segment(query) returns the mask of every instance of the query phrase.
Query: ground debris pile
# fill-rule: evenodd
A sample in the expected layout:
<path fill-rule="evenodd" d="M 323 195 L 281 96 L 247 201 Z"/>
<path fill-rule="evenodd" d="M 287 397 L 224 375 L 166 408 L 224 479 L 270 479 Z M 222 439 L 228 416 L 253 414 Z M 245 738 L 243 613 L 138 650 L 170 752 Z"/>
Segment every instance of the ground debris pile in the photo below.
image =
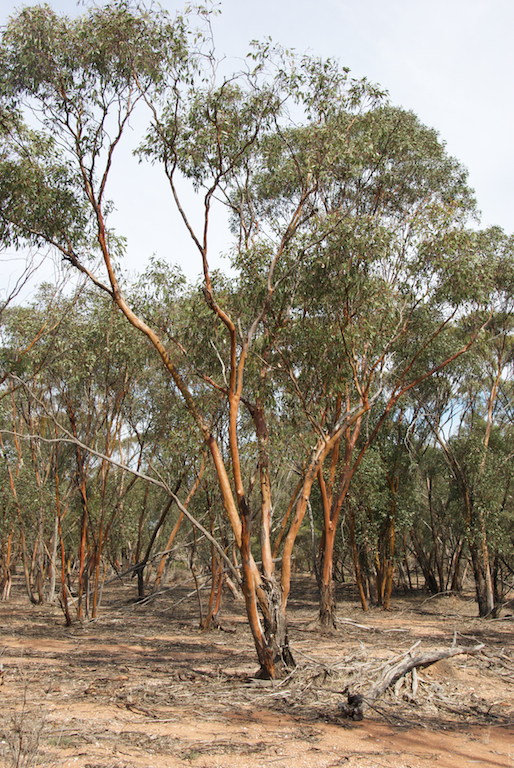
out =
<path fill-rule="evenodd" d="M 193 601 L 182 601 L 175 608 L 162 598 L 134 608 L 120 585 L 111 587 L 103 614 L 96 622 L 65 628 L 57 607 L 30 605 L 21 597 L 0 605 L 0 658 L 4 678 L 0 688 L 0 766 L 62 766 L 66 768 L 175 768 L 179 766 L 251 768 L 268 764 L 323 767 L 339 764 L 366 766 L 365 756 L 384 738 L 381 761 L 369 765 L 398 765 L 398 755 L 410 754 L 403 732 L 424 733 L 415 755 L 423 754 L 428 729 L 438 734 L 438 739 L 460 738 L 475 751 L 475 734 L 487 728 L 492 751 L 502 755 L 502 744 L 514 744 L 514 693 L 512 621 L 484 622 L 473 617 L 473 604 L 442 601 L 428 616 L 421 598 L 398 599 L 396 612 L 370 611 L 364 618 L 356 604 L 343 604 L 338 631 L 323 631 L 313 623 L 317 600 L 310 579 L 297 580 L 297 596 L 292 596 L 290 633 L 297 666 L 284 680 L 266 681 L 254 679 L 257 666 L 241 605 L 226 598 L 225 620 L 235 632 L 200 631 Z M 490 765 L 509 765 L 507 746 L 502 761 Z M 334 763 L 333 750 L 338 743 L 343 750 Z"/>
<path fill-rule="evenodd" d="M 397 696 L 404 677 L 410 674 L 411 680 L 411 699 L 415 702 L 419 686 L 418 669 L 425 669 L 444 659 L 466 654 L 473 655 L 479 652 L 484 648 L 484 644 L 480 644 L 470 647 L 456 646 L 455 642 L 449 649 L 414 654 L 415 649 L 421 644 L 418 640 L 415 645 L 406 652 L 385 665 L 380 676 L 368 689 L 358 693 L 348 691 L 347 700 L 340 705 L 341 711 L 344 716 L 356 720 L 363 719 L 365 709 L 372 706 L 391 686 L 395 685 L 395 692 Z"/>

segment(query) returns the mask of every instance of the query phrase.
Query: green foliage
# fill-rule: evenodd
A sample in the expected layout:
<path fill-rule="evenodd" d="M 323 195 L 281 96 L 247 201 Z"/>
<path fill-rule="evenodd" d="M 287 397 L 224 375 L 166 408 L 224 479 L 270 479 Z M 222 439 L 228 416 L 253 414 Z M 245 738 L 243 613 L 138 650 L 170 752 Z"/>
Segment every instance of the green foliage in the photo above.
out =
<path fill-rule="evenodd" d="M 96 7 L 73 20 L 57 14 L 47 5 L 26 7 L 10 20 L 3 34 L 0 49 L 0 78 L 2 97 L 0 117 L 0 236 L 5 244 L 53 244 L 71 261 L 87 259 L 96 248 L 98 217 L 108 214 L 110 206 L 102 204 L 113 152 L 135 107 L 151 88 L 157 93 L 169 79 L 174 80 L 181 74 L 186 78 L 191 61 L 187 53 L 187 30 L 182 16 L 171 22 L 166 14 L 135 7 L 124 0 L 116 0 L 102 7 Z M 21 116 L 25 113 L 41 127 L 31 131 L 23 124 Z M 110 232 L 110 245 L 115 251 L 120 242 Z"/>
<path fill-rule="evenodd" d="M 114 0 L 73 20 L 44 6 L 24 8 L 9 21 L 0 43 L 0 241 L 5 245 L 50 245 L 103 290 L 103 299 L 87 291 L 68 300 L 43 287 L 33 306 L 10 308 L 3 319 L 4 392 L 15 404 L 14 422 L 33 450 L 6 437 L 3 486 L 11 468 L 27 486 L 21 517 L 26 528 L 36 519 L 32 543 L 52 536 L 51 500 L 57 477 L 67 482 L 69 497 L 65 537 L 76 552 L 88 502 L 88 550 L 93 560 L 107 527 L 112 560 L 129 550 L 141 556 L 163 509 L 163 493 L 138 480 L 126 491 L 127 478 L 101 457 L 35 440 L 53 438 L 59 423 L 100 453 L 164 477 L 169 487 L 193 485 L 203 442 L 214 446 L 235 487 L 228 491 L 218 463 L 218 487 L 210 466 L 198 496 L 214 522 L 213 504 L 228 509 L 230 492 L 242 515 L 248 508 L 256 526 L 265 526 L 264 485 L 270 479 L 275 534 L 314 452 L 338 437 L 331 481 L 353 514 L 361 557 L 384 559 L 384 542 L 422 522 L 432 533 L 415 544 L 429 549 L 445 525 L 457 541 L 464 526 L 453 476 L 441 473 L 441 448 L 427 447 L 427 429 L 420 416 L 421 398 L 436 431 L 452 408 L 466 400 L 467 421 L 446 443 L 471 487 L 479 520 L 486 520 L 495 552 L 510 557 L 504 542 L 511 514 L 508 440 L 511 427 L 513 240 L 498 229 L 475 230 L 476 205 L 462 165 L 447 153 L 444 143 L 411 112 L 391 106 L 379 86 L 354 78 L 334 61 L 295 56 L 268 43 L 254 45 L 246 71 L 219 80 L 215 55 L 205 50 L 185 15 L 172 20 L 163 12 L 123 0 Z M 105 227 L 113 205 L 105 199 L 109 175 L 131 116 L 141 107 L 150 118 L 143 137 L 137 137 L 139 158 L 162 165 L 183 223 L 197 247 L 205 275 L 201 285 L 187 285 L 180 270 L 155 257 L 137 283 L 122 294 L 114 265 L 123 252 L 123 239 Z M 209 271 L 210 228 L 216 199 L 231 219 L 228 247 L 234 272 L 229 276 Z M 202 196 L 203 219 L 197 229 L 179 194 L 185 180 Z M 4 496 L 4 538 L 18 513 L 13 494 Z M 352 429 L 342 431 L 342 419 L 360 408 L 365 415 Z M 90 272 L 91 256 L 103 255 L 106 279 Z M 428 479 L 439 499 L 427 504 L 423 485 Z M 476 353 L 464 364 L 459 356 L 474 340 Z M 321 497 L 313 496 L 316 524 L 320 530 Z M 3 403 L 2 420 L 8 429 L 9 412 Z M 126 318 L 146 336 L 136 336 Z"/>
<path fill-rule="evenodd" d="M 23 123 L 19 115 L 2 107 L 0 111 L 0 237 L 5 246 L 18 245 L 28 242 L 40 246 L 49 241 L 63 248 L 71 242 L 78 246 L 87 242 L 87 211 L 81 202 L 71 165 L 65 161 L 54 139 L 40 132 L 29 130 Z"/>
<path fill-rule="evenodd" d="M 77 119 L 84 104 L 92 105 L 82 118 L 86 123 L 93 118 L 93 108 L 105 109 L 112 100 L 125 100 L 136 87 L 136 81 L 144 88 L 155 81 L 161 81 L 167 71 L 174 74 L 187 64 L 186 27 L 180 16 L 172 23 L 164 12 L 147 11 L 124 0 L 115 0 L 102 7 L 95 7 L 75 19 L 58 15 L 47 5 L 26 7 L 9 22 L 3 37 L 2 62 L 1 68 L 3 92 L 14 100 L 22 100 L 28 93 L 44 104 L 48 115 L 59 114 L 66 123 L 66 105 L 74 109 L 67 117 Z"/>

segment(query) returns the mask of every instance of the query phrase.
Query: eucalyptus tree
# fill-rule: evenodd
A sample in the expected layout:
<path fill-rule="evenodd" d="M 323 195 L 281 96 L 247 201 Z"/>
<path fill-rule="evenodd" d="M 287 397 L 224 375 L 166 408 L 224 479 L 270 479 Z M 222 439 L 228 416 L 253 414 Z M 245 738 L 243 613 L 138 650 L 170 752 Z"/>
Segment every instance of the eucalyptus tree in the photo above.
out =
<path fill-rule="evenodd" d="M 453 435 L 443 446 L 444 453 L 451 469 L 453 499 L 464 523 L 473 572 L 478 610 L 481 617 L 498 616 L 503 603 L 505 583 L 502 578 L 502 561 L 506 562 L 512 558 L 512 540 L 508 538 L 512 530 L 512 458 L 510 438 L 497 426 L 488 431 L 487 420 L 481 420 L 477 413 L 473 413 L 467 423 L 462 424 L 458 434 Z M 487 437 L 487 452 L 484 460 L 484 445 Z"/>
<path fill-rule="evenodd" d="M 56 459 L 55 451 L 46 449 L 37 436 L 42 430 L 48 437 L 48 424 L 33 398 L 40 398 L 45 391 L 45 384 L 39 378 L 47 355 L 36 352 L 43 348 L 47 351 L 55 341 L 62 316 L 56 308 L 57 300 L 54 292 L 47 286 L 40 289 L 39 298 L 45 300 L 45 312 L 33 307 L 10 307 L 4 311 L 0 328 L 1 337 L 2 383 L 0 394 L 2 409 L 0 442 L 2 447 L 3 467 L 8 480 L 4 485 L 4 490 L 11 489 L 9 494 L 4 493 L 4 522 L 11 516 L 7 552 L 19 551 L 22 557 L 27 591 L 31 601 L 52 599 L 55 586 L 55 566 L 58 541 L 58 516 L 49 512 L 53 502 L 52 482 L 51 478 Z M 45 584 L 47 565 L 51 576 L 49 590 Z"/>
<path fill-rule="evenodd" d="M 316 87 L 357 109 L 370 93 L 366 86 L 353 84 L 344 73 L 305 61 L 299 74 L 290 64 L 267 83 L 263 72 L 269 59 L 263 51 L 256 53 L 255 68 L 237 81 L 230 77 L 220 85 L 205 82 L 207 67 L 193 80 L 201 58 L 186 51 L 184 21 L 171 22 L 163 17 L 115 2 L 72 22 L 42 7 L 24 9 L 7 27 L 3 36 L 0 67 L 6 108 L 16 123 L 14 140 L 8 136 L 4 170 L 13 180 L 3 191 L 2 210 L 4 240 L 50 243 L 71 263 L 111 297 L 129 321 L 153 343 L 212 455 L 225 508 L 242 560 L 247 610 L 263 674 L 275 676 L 275 664 L 290 660 L 284 616 L 288 574 L 282 600 L 272 578 L 269 488 L 263 461 L 261 486 L 267 498 L 263 518 L 263 579 L 250 552 L 251 515 L 242 478 L 238 425 L 243 386 L 243 374 L 252 342 L 276 290 L 275 268 L 311 207 L 316 185 L 309 180 L 272 249 L 268 278 L 261 305 L 245 318 L 246 324 L 222 307 L 222 297 L 215 297 L 207 253 L 209 215 L 214 194 L 225 199 L 232 209 L 234 190 L 242 191 L 248 171 L 258 172 L 260 141 L 273 130 L 279 138 L 277 121 L 287 97 L 316 111 Z M 121 138 L 137 102 L 145 101 L 152 113 L 152 125 L 141 151 L 162 162 L 180 213 L 199 250 L 204 273 L 204 294 L 215 323 L 225 328 L 226 380 L 220 385 L 206 374 L 228 404 L 228 461 L 223 456 L 209 415 L 204 414 L 194 386 L 178 367 L 176 350 L 165 347 L 158 332 L 135 313 L 122 294 L 114 263 L 118 243 L 107 228 L 106 182 Z M 204 187 L 204 222 L 197 236 L 179 200 L 175 180 L 179 172 L 198 188 Z M 43 118 L 40 132 L 26 131 L 15 111 L 22 106 Z M 91 263 L 95 242 L 104 264 L 104 276 L 94 270 Z M 264 440 L 259 402 L 250 404 Z M 22 183 L 30 174 L 42 182 L 42 190 Z M 264 615 L 264 628 L 257 610 L 258 603 Z M 284 562 L 290 567 L 290 550 Z"/>
<path fill-rule="evenodd" d="M 414 439 L 413 428 L 419 417 L 408 401 L 402 403 L 390 414 L 377 438 L 375 448 L 380 455 L 384 478 L 382 496 L 385 506 L 378 510 L 378 514 L 373 521 L 378 534 L 374 543 L 375 555 L 376 591 L 377 603 L 389 610 L 393 584 L 394 573 L 397 566 L 401 570 L 405 583 L 409 577 L 409 569 L 406 554 L 406 543 L 407 533 L 411 527 L 415 511 L 420 502 L 420 497 L 416 471 L 416 456 L 423 449 L 422 441 Z"/>
<path fill-rule="evenodd" d="M 32 560 L 38 567 L 36 573 L 37 592 L 42 600 L 47 556 L 52 577 L 48 595 L 52 598 L 57 567 L 58 541 L 63 561 L 76 556 L 79 564 L 77 609 L 82 614 L 86 583 L 91 577 L 92 591 L 91 609 L 94 617 L 98 600 L 101 555 L 115 519 L 120 516 L 122 501 L 129 489 L 123 475 L 112 468 L 108 457 L 124 458 L 132 464 L 147 462 L 146 447 L 133 438 L 129 427 L 130 395 L 148 367 L 139 337 L 126 325 L 103 297 L 89 291 L 57 299 L 51 286 L 43 286 L 31 307 L 11 307 L 4 315 L 2 327 L 6 373 L 2 394 L 11 404 L 11 419 L 2 419 L 3 442 L 19 457 L 12 467 L 12 495 L 23 511 L 18 520 L 19 535 L 35 549 Z M 76 447 L 60 444 L 60 427 L 66 427 Z M 105 458 L 98 462 L 84 447 L 85 444 L 102 453 Z M 37 335 L 36 330 L 46 325 L 53 331 Z M 27 490 L 36 489 L 36 498 L 30 499 Z M 17 352 L 29 348 L 20 360 Z M 64 566 L 61 570 L 64 590 Z M 26 471 L 20 476 L 20 465 Z"/>
<path fill-rule="evenodd" d="M 267 45 L 255 47 L 244 72 L 219 80 L 217 62 L 205 45 L 189 49 L 186 22 L 119 1 L 94 9 L 73 22 L 43 7 L 24 9 L 5 29 L 0 55 L 4 107 L 14 127 L 5 137 L 2 173 L 11 180 L 0 193 L 3 241 L 48 243 L 111 298 L 128 321 L 150 341 L 168 373 L 189 421 L 209 450 L 223 504 L 240 555 L 247 612 L 263 676 L 273 677 L 292 660 L 287 638 L 286 611 L 294 543 L 305 516 L 312 485 L 322 477 L 325 460 L 337 469 L 340 441 L 346 449 L 334 490 L 333 514 L 327 515 L 324 584 L 328 617 L 334 612 L 330 595 L 333 528 L 353 474 L 390 410 L 409 389 L 466 349 L 472 341 L 435 356 L 433 340 L 441 338 L 462 300 L 479 301 L 474 290 L 480 278 L 488 288 L 488 265 L 479 260 L 469 269 L 467 259 L 472 236 L 463 229 L 473 204 L 461 167 L 447 156 L 434 133 L 423 128 L 411 114 L 379 106 L 384 94 L 365 81 L 356 81 L 334 63 L 305 57 L 299 60 Z M 160 164 L 169 182 L 171 197 L 198 251 L 203 271 L 202 292 L 182 302 L 204 320 L 201 354 L 191 326 L 174 313 L 169 317 L 146 315 L 125 297 L 117 264 L 121 243 L 108 228 L 107 182 L 122 138 L 134 108 L 145 105 L 151 122 L 139 148 L 140 156 Z M 299 445 L 306 444 L 301 478 L 287 507 L 291 519 L 284 531 L 280 578 L 276 577 L 272 536 L 274 502 L 270 458 L 278 454 L 269 427 L 289 397 L 302 415 Z M 230 215 L 237 289 L 210 269 L 211 226 L 215 203 L 225 205 Z M 385 391 L 386 403 L 354 461 L 352 456 L 365 415 Z M 200 225 L 180 196 L 184 178 L 197 190 L 201 206 Z M 251 548 L 253 517 L 259 517 L 262 571 L 258 568 Z M 21 107 L 43 118 L 39 130 L 30 131 L 19 121 Z M 259 515 L 251 514 L 257 486 Z M 220 413 L 225 416 L 226 430 L 218 431 Z M 246 451 L 253 451 L 254 461 L 245 461 Z"/>
<path fill-rule="evenodd" d="M 286 377 L 284 385 L 303 407 L 305 425 L 324 447 L 334 424 L 347 423 L 315 466 L 323 500 L 324 520 L 320 616 L 322 623 L 334 622 L 333 550 L 338 520 L 355 471 L 393 408 L 404 395 L 468 349 L 485 319 L 477 316 L 466 338 L 455 344 L 450 325 L 464 306 L 479 307 L 487 302 L 496 266 L 477 246 L 477 236 L 465 228 L 475 209 L 464 169 L 446 153 L 435 132 L 422 126 L 412 114 L 383 105 L 356 115 L 345 108 L 310 126 L 290 130 L 282 146 L 275 137 L 267 155 L 267 165 L 258 182 L 261 208 L 252 200 L 253 210 L 260 210 L 264 222 L 258 219 L 259 231 L 274 231 L 299 199 L 305 186 L 315 178 L 316 194 L 296 245 L 297 260 L 289 259 L 291 294 L 294 298 L 279 341 L 275 345 Z M 248 281 L 254 281 L 259 262 L 248 260 Z M 358 441 L 364 425 L 365 439 Z"/>
<path fill-rule="evenodd" d="M 203 258 L 206 302 L 229 338 L 214 348 L 223 373 L 230 371 L 231 379 L 205 375 L 205 359 L 203 379 L 228 399 L 230 455 L 235 464 L 235 486 L 243 521 L 249 520 L 237 430 L 242 402 L 255 423 L 261 494 L 261 544 L 266 584 L 273 585 L 271 530 L 270 440 L 267 419 L 281 407 L 303 409 L 303 431 L 311 435 L 293 518 L 283 544 L 280 599 L 270 587 L 271 604 L 280 604 L 273 627 L 282 626 L 289 587 L 291 555 L 314 480 L 320 481 L 325 510 L 321 620 L 333 621 L 332 553 L 338 517 L 353 475 L 391 409 L 405 393 L 468 349 L 482 324 L 481 319 L 463 342 L 451 348 L 450 323 L 464 304 L 482 306 L 493 283 L 495 266 L 476 253 L 475 236 L 464 228 L 475 208 L 464 170 L 446 154 L 435 133 L 421 126 L 413 115 L 368 101 L 379 94 L 354 83 L 348 93 L 340 91 L 346 80 L 343 72 L 308 60 L 287 79 L 281 70 L 280 85 L 304 116 L 305 124 L 297 128 L 281 113 L 258 112 L 262 130 L 254 143 L 255 125 L 248 117 L 256 111 L 233 85 L 198 94 L 184 120 L 188 130 L 179 136 L 175 113 L 156 119 L 144 151 L 162 160 L 174 195 L 178 200 L 177 170 L 205 189 L 205 237 L 197 236 L 183 207 L 180 212 Z M 225 195 L 236 240 L 233 261 L 239 275 L 236 297 L 211 281 L 207 256 L 208 219 L 213 195 Z M 387 396 L 359 450 L 355 452 L 363 418 L 383 391 Z M 323 464 L 330 457 L 327 482 L 323 475 Z M 243 153 L 240 130 L 248 145 Z M 472 273 L 468 257 L 475 253 Z M 261 108 L 263 90 L 257 91 Z"/>
<path fill-rule="evenodd" d="M 511 428 L 502 396 L 512 375 L 513 239 L 497 229 L 478 235 L 479 245 L 495 269 L 494 286 L 490 293 L 488 323 L 465 367 L 450 368 L 433 389 L 420 392 L 426 415 L 449 468 L 453 482 L 453 500 L 460 510 L 473 570 L 479 613 L 482 617 L 494 615 L 501 607 L 502 595 L 496 573 L 505 546 L 511 511 L 511 453 L 508 447 L 508 436 Z M 462 318 L 460 333 L 468 331 L 469 318 Z"/>
<path fill-rule="evenodd" d="M 416 455 L 416 472 L 418 479 L 418 503 L 414 512 L 411 526 L 408 536 L 408 547 L 423 575 L 425 589 L 434 594 L 451 591 L 458 594 L 462 589 L 462 577 L 467 559 L 466 532 L 459 506 L 452 487 L 452 476 L 442 451 L 434 445 L 432 440 L 428 440 L 420 455 Z"/>

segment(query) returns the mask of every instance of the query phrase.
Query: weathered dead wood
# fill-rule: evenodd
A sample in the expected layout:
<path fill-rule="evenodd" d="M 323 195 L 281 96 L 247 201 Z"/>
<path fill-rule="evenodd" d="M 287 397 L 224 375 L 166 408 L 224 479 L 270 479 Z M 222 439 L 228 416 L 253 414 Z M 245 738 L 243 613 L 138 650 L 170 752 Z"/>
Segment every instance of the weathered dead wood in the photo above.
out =
<path fill-rule="evenodd" d="M 402 659 L 395 664 L 386 666 L 381 676 L 369 689 L 366 693 L 360 693 L 348 691 L 347 696 L 347 701 L 340 704 L 341 713 L 349 719 L 362 720 L 366 709 L 371 706 L 393 685 L 408 673 L 419 668 L 425 668 L 441 660 L 458 655 L 466 654 L 471 655 L 477 653 L 484 648 L 484 644 L 480 644 L 471 647 L 453 646 L 448 649 L 423 653 L 412 655 L 412 648 L 406 657 Z"/>

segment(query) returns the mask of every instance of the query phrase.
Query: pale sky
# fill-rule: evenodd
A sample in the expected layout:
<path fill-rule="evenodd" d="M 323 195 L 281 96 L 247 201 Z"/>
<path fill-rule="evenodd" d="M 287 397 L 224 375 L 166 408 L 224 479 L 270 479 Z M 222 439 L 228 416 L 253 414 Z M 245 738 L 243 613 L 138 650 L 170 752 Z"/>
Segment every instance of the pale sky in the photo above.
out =
<path fill-rule="evenodd" d="M 470 184 L 475 190 L 483 226 L 498 224 L 509 233 L 514 230 L 514 159 L 513 142 L 514 122 L 513 87 L 514 65 L 514 4 L 513 0 L 326 0 L 224 0 L 220 4 L 221 14 L 212 21 L 217 52 L 229 59 L 245 58 L 250 40 L 271 36 L 273 41 L 302 53 L 336 58 L 356 76 L 376 82 L 389 92 L 392 103 L 414 111 L 425 124 L 436 129 L 452 154 L 468 168 Z M 181 264 L 189 278 L 195 277 L 200 268 L 198 257 L 178 228 L 178 222 L 171 214 L 171 198 L 161 173 L 127 163 L 118 173 L 110 192 L 117 209 L 115 221 L 119 233 L 129 237 L 127 264 L 131 270 L 141 269 L 151 253 Z M 74 0 L 48 0 L 51 8 L 74 15 L 85 8 Z M 21 4 L 0 0 L 1 24 Z M 184 4 L 175 0 L 161 0 L 160 5 L 172 12 L 182 9 Z M 215 244 L 221 252 L 225 247 L 224 232 L 221 226 Z"/>

